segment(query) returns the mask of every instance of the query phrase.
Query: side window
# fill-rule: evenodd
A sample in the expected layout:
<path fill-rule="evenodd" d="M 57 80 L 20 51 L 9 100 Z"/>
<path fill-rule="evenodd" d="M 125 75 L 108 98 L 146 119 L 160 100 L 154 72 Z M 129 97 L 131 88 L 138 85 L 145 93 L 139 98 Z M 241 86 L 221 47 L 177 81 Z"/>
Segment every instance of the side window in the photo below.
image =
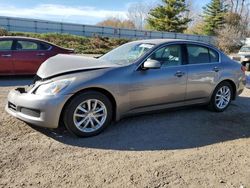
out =
<path fill-rule="evenodd" d="M 196 45 L 187 45 L 188 56 L 189 64 L 196 64 L 209 63 L 210 61 L 209 52 L 208 48 Z"/>
<path fill-rule="evenodd" d="M 156 60 L 162 63 L 162 67 L 175 66 L 181 65 L 182 63 L 181 46 L 179 45 L 172 45 L 170 46 L 164 47 L 154 52 L 150 57 L 150 59 Z"/>
<path fill-rule="evenodd" d="M 38 50 L 38 44 L 34 42 L 30 41 L 19 41 L 21 40 L 17 41 L 16 46 L 16 50 Z"/>
<path fill-rule="evenodd" d="M 211 62 L 219 62 L 219 56 L 218 52 L 215 51 L 211 49 L 209 49 L 210 61 Z"/>
<path fill-rule="evenodd" d="M 2 51 L 11 50 L 13 41 L 11 40 L 2 40 L 4 41 L 0 41 L 0 51 Z"/>
<path fill-rule="evenodd" d="M 40 50 L 48 50 L 52 47 L 48 44 L 44 43 L 40 43 Z"/>

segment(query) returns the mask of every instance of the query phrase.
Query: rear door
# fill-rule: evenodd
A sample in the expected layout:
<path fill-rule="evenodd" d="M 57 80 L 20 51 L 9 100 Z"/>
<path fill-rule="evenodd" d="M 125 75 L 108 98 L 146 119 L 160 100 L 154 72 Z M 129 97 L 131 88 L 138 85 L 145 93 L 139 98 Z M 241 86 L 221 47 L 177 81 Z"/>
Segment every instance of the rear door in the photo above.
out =
<path fill-rule="evenodd" d="M 219 53 L 216 51 L 208 47 L 200 45 L 188 44 L 187 46 L 186 44 L 188 56 L 188 66 L 187 91 L 186 100 L 201 100 L 201 102 L 203 102 L 207 100 L 214 88 L 216 84 L 219 77 L 221 66 L 219 60 Z"/>
<path fill-rule="evenodd" d="M 37 41 L 21 39 L 19 39 L 15 41 L 15 49 L 13 53 L 14 65 L 14 69 L 16 74 L 36 74 L 37 71 L 41 64 L 50 56 L 49 52 L 51 47 L 48 45 L 42 43 Z"/>
<path fill-rule="evenodd" d="M 9 39 L 3 39 L 5 40 L 0 40 L 0 75 L 9 75 L 14 74 L 13 58 L 12 53 L 13 40 Z"/>

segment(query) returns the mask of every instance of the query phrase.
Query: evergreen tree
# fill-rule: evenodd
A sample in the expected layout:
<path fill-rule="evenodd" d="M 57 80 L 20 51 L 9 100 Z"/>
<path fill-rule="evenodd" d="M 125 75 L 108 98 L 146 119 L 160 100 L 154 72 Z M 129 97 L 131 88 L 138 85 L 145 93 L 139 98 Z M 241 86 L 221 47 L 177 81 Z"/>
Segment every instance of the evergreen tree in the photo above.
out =
<path fill-rule="evenodd" d="M 187 29 L 187 24 L 192 20 L 188 18 L 188 13 L 189 11 L 185 2 L 185 0 L 162 0 L 163 4 L 153 9 L 149 12 L 148 24 L 152 29 L 160 31 L 177 32 L 182 32 Z"/>
<path fill-rule="evenodd" d="M 209 2 L 204 8 L 203 6 L 203 16 L 205 24 L 204 27 L 204 34 L 211 35 L 215 35 L 217 30 L 222 28 L 224 23 L 225 23 L 224 17 L 226 12 L 227 12 L 226 8 L 223 4 L 222 0 L 211 0 L 210 4 Z"/>

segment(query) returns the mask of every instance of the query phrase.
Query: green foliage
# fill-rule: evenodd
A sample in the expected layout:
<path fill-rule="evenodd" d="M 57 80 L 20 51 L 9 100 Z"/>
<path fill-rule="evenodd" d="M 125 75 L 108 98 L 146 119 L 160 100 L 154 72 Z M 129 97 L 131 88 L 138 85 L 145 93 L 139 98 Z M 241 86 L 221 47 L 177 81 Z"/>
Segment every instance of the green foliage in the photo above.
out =
<path fill-rule="evenodd" d="M 76 54 L 77 53 L 94 54 L 103 54 L 124 43 L 128 42 L 128 40 L 126 39 L 115 39 L 103 37 L 90 37 L 90 38 L 79 36 L 67 34 L 49 33 L 41 34 L 33 33 L 15 32 L 11 32 L 7 34 L 13 36 L 23 36 L 41 39 L 53 43 L 62 47 L 75 49 Z"/>
<path fill-rule="evenodd" d="M 5 29 L 0 27 L 0 36 L 4 36 L 8 35 L 8 31 Z"/>
<path fill-rule="evenodd" d="M 189 11 L 185 2 L 185 0 L 162 0 L 163 5 L 159 5 L 159 6 L 151 10 L 149 13 L 148 23 L 151 28 L 155 30 L 161 31 L 176 32 L 182 32 L 187 29 L 187 24 L 192 20 L 187 17 Z"/>
<path fill-rule="evenodd" d="M 199 20 L 201 21 L 196 21 L 193 25 L 189 26 L 189 27 L 188 29 L 184 31 L 184 33 L 189 34 L 200 35 L 204 35 L 204 24 L 205 24 L 203 20 Z"/>
<path fill-rule="evenodd" d="M 224 16 L 227 11 L 226 7 L 224 6 L 222 0 L 211 0 L 210 4 L 209 2 L 204 8 L 203 6 L 203 16 L 205 24 L 204 27 L 204 34 L 209 35 L 215 35 L 217 30 L 221 29 L 223 26 L 223 25 L 225 22 Z"/>

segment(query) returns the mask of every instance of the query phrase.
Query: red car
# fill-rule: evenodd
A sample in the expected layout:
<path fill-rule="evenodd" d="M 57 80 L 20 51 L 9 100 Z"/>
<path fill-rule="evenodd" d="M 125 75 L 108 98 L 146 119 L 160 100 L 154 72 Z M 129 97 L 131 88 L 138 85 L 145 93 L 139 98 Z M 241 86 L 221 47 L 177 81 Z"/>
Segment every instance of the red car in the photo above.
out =
<path fill-rule="evenodd" d="M 0 75 L 35 75 L 39 67 L 43 62 L 49 58 L 58 54 L 69 54 L 74 53 L 74 50 L 70 49 L 63 48 L 42 40 L 32 38 L 22 37 L 0 37 Z"/>

